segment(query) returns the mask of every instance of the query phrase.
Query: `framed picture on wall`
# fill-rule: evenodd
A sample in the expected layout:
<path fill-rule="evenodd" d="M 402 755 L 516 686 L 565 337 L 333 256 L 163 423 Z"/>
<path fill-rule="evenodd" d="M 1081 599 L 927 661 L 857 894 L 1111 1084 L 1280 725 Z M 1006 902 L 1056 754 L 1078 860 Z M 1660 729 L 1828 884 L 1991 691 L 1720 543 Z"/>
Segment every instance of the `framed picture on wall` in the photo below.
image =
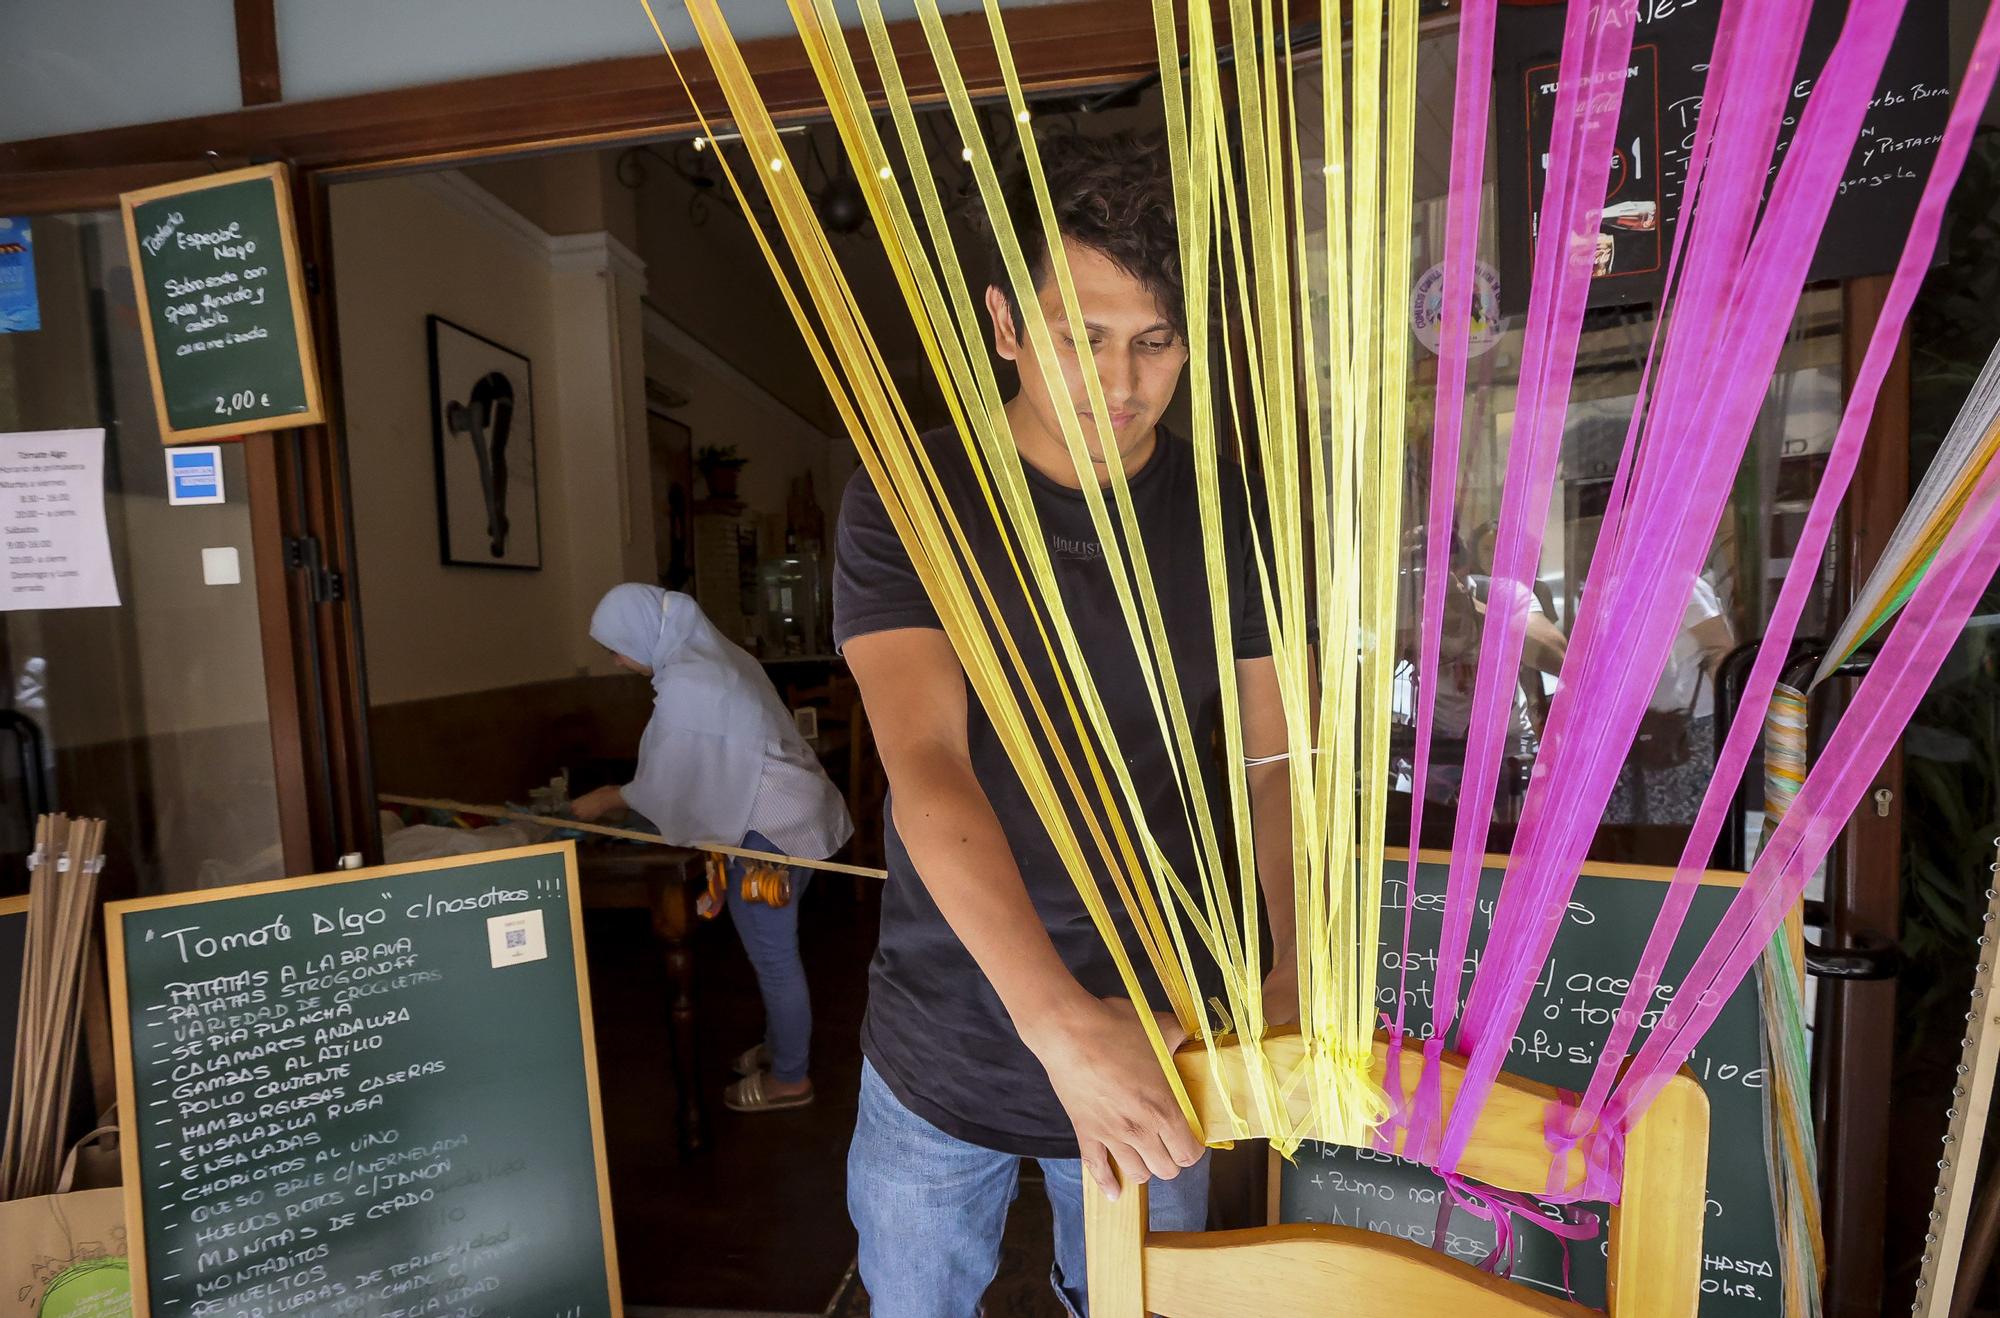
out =
<path fill-rule="evenodd" d="M 444 564 L 536 570 L 542 566 L 538 501 L 538 478 L 529 358 L 434 314 L 427 318 L 434 450 L 441 560 Z"/>
<path fill-rule="evenodd" d="M 694 467 L 691 429 L 664 412 L 664 406 L 653 398 L 655 387 L 649 381 L 647 422 L 655 555 L 658 584 L 670 590 L 690 591 L 693 578 L 693 529 Z"/>

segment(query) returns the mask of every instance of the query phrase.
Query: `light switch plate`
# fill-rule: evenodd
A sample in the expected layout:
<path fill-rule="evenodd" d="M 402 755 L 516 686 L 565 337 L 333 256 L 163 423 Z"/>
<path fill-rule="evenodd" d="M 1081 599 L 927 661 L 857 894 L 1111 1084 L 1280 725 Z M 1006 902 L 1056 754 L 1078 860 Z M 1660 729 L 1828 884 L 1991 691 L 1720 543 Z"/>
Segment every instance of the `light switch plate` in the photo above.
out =
<path fill-rule="evenodd" d="M 232 546 L 206 547 L 202 549 L 202 567 L 204 584 L 212 586 L 233 585 L 240 584 L 242 579 L 238 549 Z"/>

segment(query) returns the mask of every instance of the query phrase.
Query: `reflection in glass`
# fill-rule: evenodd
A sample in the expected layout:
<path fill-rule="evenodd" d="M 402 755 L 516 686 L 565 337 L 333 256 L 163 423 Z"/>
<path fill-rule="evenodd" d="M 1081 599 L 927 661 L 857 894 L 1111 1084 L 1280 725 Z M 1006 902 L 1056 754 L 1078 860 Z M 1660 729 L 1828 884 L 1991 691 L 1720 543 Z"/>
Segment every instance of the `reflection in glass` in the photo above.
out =
<path fill-rule="evenodd" d="M 122 606 L 111 609 L 40 610 L 0 613 L 0 733 L 0 803 L 0 893 L 18 890 L 27 870 L 15 862 L 32 844 L 31 760 L 16 748 L 37 737 L 48 807 L 109 820 L 107 895 L 174 890 L 280 876 L 283 869 L 242 450 L 223 445 L 224 504 L 170 507 L 121 225 L 116 213 L 37 217 L 35 228 L 42 326 L 36 333 L 0 334 L 0 432 L 102 427 L 107 431 L 106 512 Z M 236 547 L 245 580 L 235 585 L 204 585 L 202 549 Z"/>

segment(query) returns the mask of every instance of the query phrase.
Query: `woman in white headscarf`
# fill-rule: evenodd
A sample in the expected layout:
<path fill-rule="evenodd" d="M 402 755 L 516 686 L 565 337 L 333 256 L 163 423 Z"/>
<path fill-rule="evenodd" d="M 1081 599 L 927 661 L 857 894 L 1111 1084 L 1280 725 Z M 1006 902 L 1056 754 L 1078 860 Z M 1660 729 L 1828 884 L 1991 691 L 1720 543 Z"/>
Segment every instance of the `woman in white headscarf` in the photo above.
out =
<path fill-rule="evenodd" d="M 853 833 L 846 807 L 756 660 L 717 631 L 692 597 L 630 582 L 610 589 L 593 613 L 589 634 L 624 668 L 651 678 L 655 706 L 640 743 L 636 776 L 630 784 L 600 788 L 573 803 L 575 817 L 589 822 L 631 808 L 674 843 L 718 842 L 809 859 L 826 859 Z M 729 1087 L 725 1101 L 735 1110 L 760 1111 L 810 1104 L 813 1092 L 807 1073 L 811 1027 L 810 1002 L 798 946 L 797 908 L 811 871 L 792 867 L 789 900 L 778 906 L 744 898 L 745 863 L 732 857 L 727 888 L 730 913 L 757 975 L 767 1015 L 766 1041 L 738 1059 L 742 1079 Z"/>

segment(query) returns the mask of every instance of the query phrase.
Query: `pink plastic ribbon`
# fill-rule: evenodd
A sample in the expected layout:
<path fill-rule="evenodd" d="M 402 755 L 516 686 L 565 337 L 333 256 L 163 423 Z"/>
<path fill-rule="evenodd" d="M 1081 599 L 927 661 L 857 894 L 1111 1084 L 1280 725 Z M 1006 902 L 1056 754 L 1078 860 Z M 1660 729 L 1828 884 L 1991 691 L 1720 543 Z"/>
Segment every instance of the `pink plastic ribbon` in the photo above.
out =
<path fill-rule="evenodd" d="M 1438 370 L 1425 553 L 1424 600 L 1419 642 L 1417 706 L 1402 963 L 1390 1040 L 1391 1075 L 1401 1076 L 1398 1061 L 1404 1030 L 1408 966 L 1416 901 L 1423 814 L 1434 723 L 1436 687 L 1445 604 L 1449 585 L 1449 551 L 1453 535 L 1468 363 L 1473 271 L 1479 232 L 1497 0 L 1467 0 L 1460 19 L 1444 253 Z"/>
<path fill-rule="evenodd" d="M 1971 501 L 1885 642 L 1844 716 L 1747 879 L 1605 1108 L 1606 1118 L 1621 1122 L 1645 1109 L 1725 1006 L 1732 989 L 1749 971 L 1858 805 L 2000 565 L 2000 464 L 1990 464 L 1979 478 Z"/>
<path fill-rule="evenodd" d="M 1496 1244 L 1477 1267 L 1489 1273 L 1510 1278 L 1518 1261 L 1519 1245 L 1525 1234 L 1516 1229 L 1515 1222 L 1544 1230 L 1562 1242 L 1563 1286 L 1573 1300 L 1570 1242 L 1595 1238 L 1600 1224 L 1597 1215 L 1582 1209 L 1556 1210 L 1555 1218 L 1548 1215 L 1534 1198 L 1471 1182 L 1458 1174 L 1442 1174 L 1444 1194 L 1440 1198 L 1434 1240 L 1436 1249 L 1445 1252 L 1452 1212 L 1462 1210 L 1494 1227 Z"/>
<path fill-rule="evenodd" d="M 1578 801 L 1578 753 L 1587 754 L 1605 719 L 1620 711 L 1636 726 L 1640 695 L 1655 683 L 1667 649 L 1659 634 L 1677 629 L 1686 600 L 1657 600 L 1665 556 L 1696 537 L 1689 525 L 1719 517 L 1728 489 L 1717 469 L 1722 434 L 1712 423 L 1714 370 L 1695 370 L 1697 357 L 1684 346 L 1725 342 L 1734 283 L 1743 266 L 1763 189 L 1763 173 L 1791 83 L 1778 72 L 1784 52 L 1801 37 L 1807 6 L 1802 0 L 1784 0 L 1758 9 L 1742 35 L 1758 49 L 1779 41 L 1778 58 L 1763 62 L 1722 58 L 1721 65 L 1744 79 L 1745 86 L 1725 88 L 1717 107 L 1724 131 L 1712 180 L 1705 183 L 1686 285 L 1664 330 L 1668 340 L 1660 389 L 1645 429 L 1651 435 L 1674 417 L 1686 422 L 1692 443 L 1674 456 L 1686 476 L 1663 515 L 1648 515 L 1661 496 L 1658 464 L 1647 465 L 1644 446 L 1626 456 L 1638 486 L 1617 532 L 1593 560 L 1590 594 L 1565 661 L 1565 682 L 1551 713 L 1495 921 L 1473 1013 L 1460 1044 L 1475 1048 L 1491 1006 L 1479 997 L 1532 972 L 1525 963 L 1536 940 L 1522 934 L 1520 923 L 1555 900 L 1549 856 L 1596 824 L 1603 802 Z M 1623 683 L 1605 669 L 1629 664 L 1641 655 L 1652 667 Z M 1559 785 L 1562 809 L 1549 818 L 1550 785 Z M 1600 793 L 1608 798 L 1615 764 Z M 1741 442 L 1728 456 L 1732 473 Z"/>
<path fill-rule="evenodd" d="M 1629 25 L 1590 22 L 1596 5 L 1575 0 L 1567 16 L 1550 144 L 1547 184 L 1539 217 L 1514 436 L 1517 453 L 1509 464 L 1468 731 L 1432 1005 L 1432 1038 L 1410 1116 L 1410 1140 L 1432 1154 L 1439 1114 L 1436 1056 L 1457 1017 L 1459 989 L 1497 782 L 1503 733 L 1526 626 L 1529 594 L 1524 581 L 1539 550 L 1539 528 L 1529 546 L 1527 528 L 1545 525 L 1567 394 L 1551 386 L 1572 373 L 1594 259 L 1594 239 L 1601 215 L 1619 97 L 1598 95 L 1607 86 L 1621 89 L 1632 34 Z M 1495 697 L 1504 680 L 1505 702 Z M 1467 148 L 1484 151 L 1483 139 Z"/>
<path fill-rule="evenodd" d="M 1619 96 L 1590 112 L 1602 87 L 1621 89 L 1632 33 L 1630 25 L 1588 22 L 1598 6 L 1575 0 L 1569 7 L 1552 128 L 1547 186 L 1538 225 L 1514 431 L 1502 502 L 1462 775 L 1433 1002 L 1433 1033 L 1442 1039 L 1457 1020 L 1459 987 L 1498 780 L 1505 729 L 1526 629 L 1531 575 L 1546 521 L 1567 402 L 1566 382 L 1573 371 L 1605 190 Z"/>
<path fill-rule="evenodd" d="M 1933 258 L 1950 194 L 1959 176 L 2000 68 L 2000 7 L 1987 13 L 1877 323 L 1740 704 L 1656 923 L 1582 1101 L 1577 1120 L 1586 1127 L 1595 1119 L 1619 1074 L 1641 1016 L 1657 990 L 1718 835 L 1733 820 L 1736 790 L 1762 731 L 1765 712 L 1782 671 L 1805 606 L 1819 581 L 1819 565 L 1858 460 L 1882 383 L 1896 353 L 1912 305 Z"/>
<path fill-rule="evenodd" d="M 1724 116 L 1748 115 L 1743 131 L 1718 130 L 1715 175 L 1704 181 L 1700 231 L 1692 239 L 1688 285 L 1669 325 L 1662 387 L 1648 416 L 1634 481 L 1630 532 L 1617 537 L 1609 577 L 1593 580 L 1581 667 L 1556 699 L 1484 962 L 1473 988 L 1459 1042 L 1470 1054 L 1465 1088 L 1446 1132 L 1441 1165 L 1454 1167 L 1470 1135 L 1472 1120 L 1504 1062 L 1535 976 L 1554 937 L 1583 857 L 1684 612 L 1690 582 L 1711 541 L 1813 252 L 1902 12 L 1902 0 L 1856 0 L 1757 222 L 1769 151 L 1790 86 L 1790 62 L 1765 57 L 1731 62 L 1750 85 L 1722 106 Z M 1764 27 L 1802 35 L 1805 9 L 1796 1 L 1760 4 L 1744 29 L 1746 39 Z M 1655 444 L 1674 458 L 1646 459 Z"/>

